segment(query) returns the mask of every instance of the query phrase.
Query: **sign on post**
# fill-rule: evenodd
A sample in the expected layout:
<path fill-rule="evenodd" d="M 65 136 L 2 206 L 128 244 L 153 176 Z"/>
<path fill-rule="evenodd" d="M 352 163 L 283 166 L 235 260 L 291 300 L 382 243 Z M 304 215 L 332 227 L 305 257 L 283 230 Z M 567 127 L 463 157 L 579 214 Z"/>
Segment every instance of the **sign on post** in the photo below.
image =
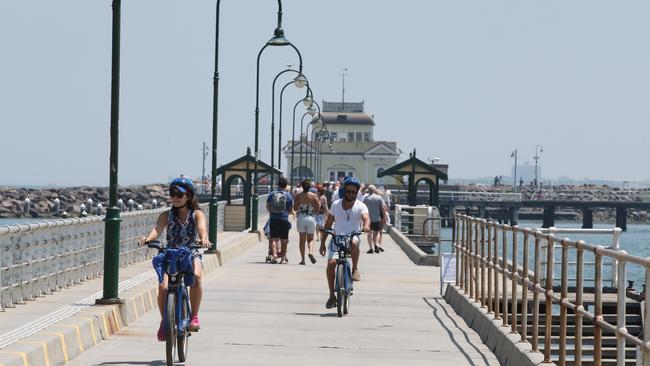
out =
<path fill-rule="evenodd" d="M 456 255 L 453 253 L 442 253 L 439 255 L 440 263 L 440 292 L 442 296 L 445 284 L 452 283 L 456 283 Z"/>

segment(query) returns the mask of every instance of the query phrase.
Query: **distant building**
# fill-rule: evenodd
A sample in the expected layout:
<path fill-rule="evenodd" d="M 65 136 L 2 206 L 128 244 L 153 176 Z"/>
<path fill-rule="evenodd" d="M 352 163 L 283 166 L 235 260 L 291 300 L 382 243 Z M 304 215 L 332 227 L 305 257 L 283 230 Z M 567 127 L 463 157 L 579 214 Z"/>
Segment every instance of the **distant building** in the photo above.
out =
<path fill-rule="evenodd" d="M 528 184 L 534 181 L 535 177 L 535 165 L 530 163 L 527 161 L 522 165 L 517 164 L 516 171 L 517 176 L 515 178 L 518 185 L 521 178 L 522 180 L 523 178 L 524 184 Z M 542 166 L 538 164 L 537 171 L 538 180 L 542 180 Z M 511 177 L 514 176 L 514 164 L 511 168 Z"/>
<path fill-rule="evenodd" d="M 377 173 L 396 164 L 401 152 L 395 141 L 375 141 L 374 136 L 374 116 L 364 111 L 364 102 L 331 102 L 323 101 L 320 117 L 324 124 L 324 128 L 318 120 L 319 115 L 314 115 L 308 128 L 300 140 L 288 142 L 284 149 L 289 175 L 294 177 L 294 184 L 297 179 L 309 177 L 319 181 L 333 181 L 344 176 L 352 176 L 366 183 L 379 185 L 393 183 L 390 178 L 377 178 Z M 292 166 L 292 151 L 294 160 Z M 300 153 L 302 148 L 302 160 Z"/>

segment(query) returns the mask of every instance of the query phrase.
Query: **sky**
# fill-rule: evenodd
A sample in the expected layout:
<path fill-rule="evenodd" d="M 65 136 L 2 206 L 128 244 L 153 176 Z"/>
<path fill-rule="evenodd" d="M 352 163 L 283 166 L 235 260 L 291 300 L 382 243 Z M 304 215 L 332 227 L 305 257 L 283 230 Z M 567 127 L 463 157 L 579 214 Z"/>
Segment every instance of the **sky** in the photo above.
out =
<path fill-rule="evenodd" d="M 449 179 L 510 175 L 513 149 L 518 149 L 518 163 L 533 162 L 536 145 L 544 146 L 539 161 L 546 180 L 562 177 L 637 181 L 649 179 L 650 53 L 648 46 L 650 1 L 481 1 L 283 0 L 284 34 L 302 53 L 304 69 L 318 101 L 341 101 L 341 69 L 347 68 L 345 101 L 365 101 L 365 110 L 375 116 L 375 140 L 397 141 L 404 160 L 415 148 L 420 159 L 440 158 L 440 163 L 449 164 Z M 0 2 L 0 158 L 0 185 L 109 185 L 111 46 L 111 0 L 23 0 Z M 215 46 L 215 1 L 122 0 L 121 59 L 119 129 L 119 183 L 123 185 L 162 182 L 181 173 L 198 178 L 202 172 L 202 142 L 211 145 L 213 82 Z M 254 142 L 256 62 L 258 52 L 271 37 L 277 21 L 277 0 L 224 0 L 220 16 L 218 166 L 242 156 Z M 265 49 L 260 62 L 260 145 L 262 161 L 270 159 L 271 82 L 289 64 L 298 65 L 297 53 L 286 46 Z M 304 95 L 304 90 L 291 87 L 284 92 L 283 137 L 289 136 L 292 106 Z M 278 86 L 290 80 L 281 76 Z M 209 155 L 205 164 L 208 172 L 211 164 Z"/>

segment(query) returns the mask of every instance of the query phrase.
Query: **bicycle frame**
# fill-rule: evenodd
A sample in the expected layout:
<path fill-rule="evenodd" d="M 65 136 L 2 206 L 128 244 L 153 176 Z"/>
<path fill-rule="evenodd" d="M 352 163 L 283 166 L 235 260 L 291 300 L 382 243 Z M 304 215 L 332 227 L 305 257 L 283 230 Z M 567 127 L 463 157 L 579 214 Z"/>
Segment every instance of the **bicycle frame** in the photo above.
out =
<path fill-rule="evenodd" d="M 178 262 L 182 253 L 182 249 L 169 248 L 165 250 L 165 272 L 168 276 L 168 287 L 167 298 L 171 292 L 176 294 L 176 300 L 175 313 L 177 334 L 182 334 L 185 330 L 189 328 L 189 323 L 192 316 L 187 288 L 184 281 L 185 277 L 184 273 L 178 271 Z M 184 302 L 189 316 L 187 318 L 183 318 L 182 313 L 182 306 Z M 165 326 L 168 326 L 168 320 L 166 316 L 164 318 Z M 166 314 L 167 301 L 165 304 L 165 308 L 163 314 Z"/>

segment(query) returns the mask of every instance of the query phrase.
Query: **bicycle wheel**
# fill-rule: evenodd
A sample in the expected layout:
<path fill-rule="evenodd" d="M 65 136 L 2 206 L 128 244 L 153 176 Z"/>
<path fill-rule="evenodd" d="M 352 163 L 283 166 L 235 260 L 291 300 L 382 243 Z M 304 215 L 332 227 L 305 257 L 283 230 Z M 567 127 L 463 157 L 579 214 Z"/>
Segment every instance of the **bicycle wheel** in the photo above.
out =
<path fill-rule="evenodd" d="M 346 315 L 349 313 L 350 300 L 351 290 L 351 286 L 352 280 L 349 268 L 349 266 L 345 266 L 345 277 L 344 275 L 345 280 L 344 285 L 345 283 L 345 288 L 343 296 L 344 296 L 343 301 L 343 314 Z"/>
<path fill-rule="evenodd" d="M 185 362 L 187 357 L 188 352 L 189 320 L 189 311 L 187 307 L 187 302 L 185 297 L 182 301 L 181 310 L 180 314 L 181 314 L 182 323 L 187 326 L 184 327 L 182 334 L 177 334 L 177 342 L 178 358 L 179 362 Z"/>
<path fill-rule="evenodd" d="M 345 269 L 344 265 L 340 263 L 341 264 L 337 264 L 336 271 L 335 287 L 337 300 L 337 311 L 338 317 L 342 317 L 343 314 L 342 309 L 343 299 L 345 292 Z"/>
<path fill-rule="evenodd" d="M 175 358 L 176 334 L 176 294 L 173 292 L 168 292 L 167 298 L 166 311 L 166 360 L 167 366 L 174 366 Z"/>

